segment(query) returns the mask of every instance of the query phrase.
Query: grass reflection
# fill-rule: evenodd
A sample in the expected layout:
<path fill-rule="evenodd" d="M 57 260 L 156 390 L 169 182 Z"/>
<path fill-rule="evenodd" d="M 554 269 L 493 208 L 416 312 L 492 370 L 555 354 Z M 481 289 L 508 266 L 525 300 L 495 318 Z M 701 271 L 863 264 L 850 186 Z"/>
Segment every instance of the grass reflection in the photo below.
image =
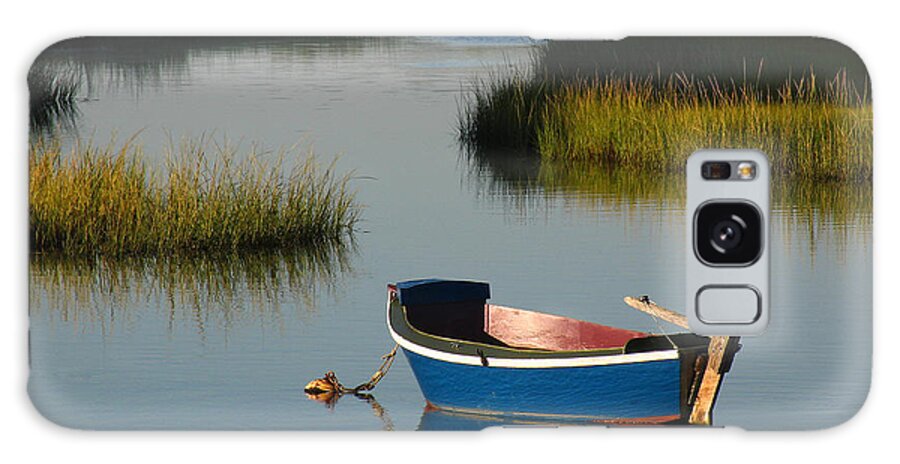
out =
<path fill-rule="evenodd" d="M 192 78 L 191 71 L 196 61 L 205 62 L 217 59 L 234 60 L 241 56 L 254 60 L 280 62 L 295 62 L 302 60 L 348 56 L 360 56 L 369 49 L 392 50 L 404 39 L 391 37 L 80 37 L 58 42 L 44 50 L 38 60 L 59 63 L 74 70 L 87 95 L 93 95 L 103 89 L 121 90 L 137 96 L 147 91 L 160 89 L 164 82 L 178 86 L 189 84 Z"/>
<path fill-rule="evenodd" d="M 479 197 L 504 203 L 504 209 L 522 218 L 541 214 L 555 201 L 564 201 L 566 205 L 583 212 L 612 211 L 633 213 L 645 207 L 661 210 L 684 211 L 686 186 L 683 174 L 618 167 L 614 168 L 591 162 L 568 162 L 549 160 L 525 151 L 490 152 L 468 151 L 463 156 L 467 167 L 465 180 Z M 872 182 L 836 181 L 815 181 L 783 176 L 774 173 L 772 184 L 772 210 L 775 215 L 774 228 L 789 240 L 805 233 L 811 247 L 816 247 L 820 240 L 832 238 L 840 245 L 853 236 L 869 241 L 872 223 Z"/>
<path fill-rule="evenodd" d="M 80 81 L 76 71 L 69 67 L 56 65 L 42 61 L 36 61 L 28 72 L 27 83 L 29 90 L 29 132 L 32 138 L 51 137 L 60 133 L 73 131 L 76 125 L 76 120 L 79 114 L 78 103 L 78 95 L 80 88 Z"/>
<path fill-rule="evenodd" d="M 101 257 L 79 258 L 46 253 L 35 253 L 30 256 L 30 284 L 29 301 L 31 316 L 64 323 L 80 331 L 100 331 L 106 336 L 140 321 L 142 311 L 164 311 L 169 333 L 186 328 L 204 338 L 210 326 L 227 331 L 241 324 L 254 323 L 276 328 L 282 328 L 284 310 L 305 312 L 314 311 L 320 296 L 335 294 L 344 275 L 352 272 L 351 261 L 356 252 L 354 243 L 336 242 L 330 246 L 268 252 L 116 258 Z"/>

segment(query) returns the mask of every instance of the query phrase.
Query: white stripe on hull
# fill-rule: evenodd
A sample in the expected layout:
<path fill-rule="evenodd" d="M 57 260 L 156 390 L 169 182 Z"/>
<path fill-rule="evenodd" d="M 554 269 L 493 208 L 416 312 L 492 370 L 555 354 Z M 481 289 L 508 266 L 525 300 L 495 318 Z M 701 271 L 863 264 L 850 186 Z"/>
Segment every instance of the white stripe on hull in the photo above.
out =
<path fill-rule="evenodd" d="M 489 367 L 522 368 L 547 368 L 580 367 L 626 364 L 678 359 L 677 349 L 651 352 L 611 355 L 558 358 L 500 358 L 486 357 Z M 417 354 L 431 358 L 451 363 L 478 366 L 482 365 L 482 357 L 449 353 L 422 346 L 402 337 L 393 330 L 390 321 L 390 301 L 387 306 L 387 323 L 391 337 L 403 348 Z"/>

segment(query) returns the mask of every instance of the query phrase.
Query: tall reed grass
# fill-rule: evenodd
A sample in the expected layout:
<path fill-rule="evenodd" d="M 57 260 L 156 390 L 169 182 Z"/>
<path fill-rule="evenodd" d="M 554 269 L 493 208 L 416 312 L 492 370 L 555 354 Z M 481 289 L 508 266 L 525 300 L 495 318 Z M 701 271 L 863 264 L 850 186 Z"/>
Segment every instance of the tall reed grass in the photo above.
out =
<path fill-rule="evenodd" d="M 39 142 L 31 145 L 29 152 L 30 189 L 30 246 L 33 251 L 52 251 L 75 255 L 132 255 L 174 253 L 206 253 L 291 248 L 344 239 L 359 219 L 360 208 L 348 186 L 349 176 L 336 174 L 333 165 L 322 168 L 311 154 L 301 155 L 300 161 L 290 168 L 284 166 L 285 157 L 296 154 L 283 151 L 271 165 L 254 152 L 239 162 L 233 148 L 215 146 L 203 141 L 187 141 L 168 153 L 166 167 L 162 172 L 153 172 L 143 164 L 140 147 L 128 142 L 118 147 L 79 147 L 64 155 L 58 144 Z"/>
<path fill-rule="evenodd" d="M 481 150 L 524 148 L 535 150 L 546 159 L 591 162 L 602 165 L 673 171 L 681 170 L 690 153 L 700 148 L 755 148 L 767 153 L 777 173 L 815 180 L 867 180 L 872 176 L 872 110 L 866 94 L 858 92 L 843 72 L 824 84 L 812 73 L 787 81 L 775 89 L 748 82 L 723 84 L 710 77 L 703 80 L 681 75 L 674 75 L 662 80 L 656 77 L 639 78 L 610 75 L 587 78 L 561 79 L 518 72 L 504 77 L 496 76 L 477 82 L 463 103 L 458 120 L 459 139 L 468 149 Z"/>

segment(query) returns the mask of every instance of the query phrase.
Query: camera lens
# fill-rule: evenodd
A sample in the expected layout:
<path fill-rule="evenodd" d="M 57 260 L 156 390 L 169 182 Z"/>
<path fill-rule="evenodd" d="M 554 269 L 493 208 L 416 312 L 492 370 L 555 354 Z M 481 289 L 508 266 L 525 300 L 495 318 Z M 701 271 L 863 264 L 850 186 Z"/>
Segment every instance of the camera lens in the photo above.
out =
<path fill-rule="evenodd" d="M 733 215 L 733 218 L 721 221 L 716 224 L 710 234 L 714 248 L 721 253 L 724 253 L 739 246 L 743 236 L 742 231 L 743 227 L 740 223 L 744 222 L 738 217 Z"/>
<path fill-rule="evenodd" d="M 755 206 L 746 202 L 710 202 L 699 207 L 695 216 L 694 235 L 695 252 L 704 263 L 714 266 L 746 266 L 756 261 L 762 251 L 762 222 L 761 215 Z"/>

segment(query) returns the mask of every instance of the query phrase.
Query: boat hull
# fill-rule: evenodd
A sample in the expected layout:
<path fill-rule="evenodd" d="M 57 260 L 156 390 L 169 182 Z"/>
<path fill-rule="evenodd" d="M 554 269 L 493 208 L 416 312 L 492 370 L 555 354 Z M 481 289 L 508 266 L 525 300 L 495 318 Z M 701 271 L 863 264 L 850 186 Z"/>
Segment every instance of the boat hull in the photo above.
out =
<path fill-rule="evenodd" d="M 678 418 L 681 413 L 681 366 L 679 358 L 569 367 L 499 367 L 456 363 L 430 357 L 404 348 L 404 352 L 428 404 L 441 409 L 486 414 L 541 416 L 580 417 L 604 420 L 609 419 Z"/>

